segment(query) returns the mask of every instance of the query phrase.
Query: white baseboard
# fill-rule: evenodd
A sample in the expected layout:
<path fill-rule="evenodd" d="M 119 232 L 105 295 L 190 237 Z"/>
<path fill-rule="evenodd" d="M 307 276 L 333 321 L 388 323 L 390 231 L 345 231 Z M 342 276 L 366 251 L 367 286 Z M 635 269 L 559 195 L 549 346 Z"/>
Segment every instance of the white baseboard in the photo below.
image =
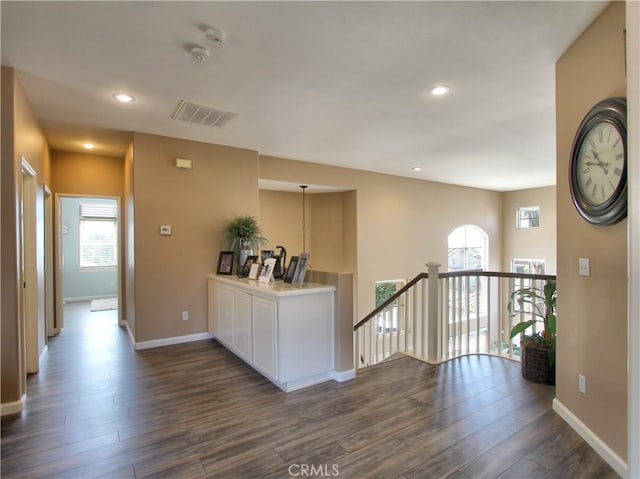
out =
<path fill-rule="evenodd" d="M 23 410 L 26 399 L 26 395 L 23 395 L 20 400 L 8 403 L 2 403 L 0 406 L 0 416 L 10 415 L 19 413 Z"/>
<path fill-rule="evenodd" d="M 138 350 L 153 348 L 184 343 L 203 340 L 214 338 L 212 334 L 208 332 L 204 333 L 201 333 L 189 335 L 174 337 L 160 339 L 140 342 L 135 342 L 135 349 Z"/>
<path fill-rule="evenodd" d="M 41 364 L 45 356 L 47 355 L 48 351 L 48 345 L 45 345 L 39 357 L 39 364 Z"/>
<path fill-rule="evenodd" d="M 354 379 L 356 376 L 355 369 L 351 369 L 353 370 L 339 371 L 333 371 L 329 374 L 333 380 L 337 382 L 345 382 Z"/>
<path fill-rule="evenodd" d="M 135 338 L 129 326 L 128 320 L 124 325 L 128 334 L 129 339 L 132 347 L 135 349 Z"/>
<path fill-rule="evenodd" d="M 585 440 L 621 477 L 628 477 L 628 464 L 612 450 L 592 431 L 576 416 L 556 398 L 553 399 L 553 410 L 557 413 Z"/>

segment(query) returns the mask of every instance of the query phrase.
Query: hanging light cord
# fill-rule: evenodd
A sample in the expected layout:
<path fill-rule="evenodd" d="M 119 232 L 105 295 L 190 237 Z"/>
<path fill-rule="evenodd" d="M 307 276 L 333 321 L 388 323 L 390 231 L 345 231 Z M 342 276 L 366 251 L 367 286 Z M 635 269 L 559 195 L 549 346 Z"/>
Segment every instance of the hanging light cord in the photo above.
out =
<path fill-rule="evenodd" d="M 305 189 L 309 186 L 305 185 L 299 185 L 302 190 L 302 222 L 303 244 L 303 253 L 306 253 L 306 218 L 305 195 Z"/>

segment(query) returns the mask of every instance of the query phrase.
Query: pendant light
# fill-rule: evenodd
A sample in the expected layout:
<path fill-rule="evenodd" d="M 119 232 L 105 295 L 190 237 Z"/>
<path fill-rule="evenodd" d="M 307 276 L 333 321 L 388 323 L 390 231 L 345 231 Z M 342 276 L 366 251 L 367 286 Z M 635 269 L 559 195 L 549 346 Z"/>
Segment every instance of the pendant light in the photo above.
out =
<path fill-rule="evenodd" d="M 306 253 L 306 219 L 305 196 L 305 191 L 308 186 L 309 185 L 299 185 L 302 190 L 302 230 L 303 250 L 303 254 Z"/>

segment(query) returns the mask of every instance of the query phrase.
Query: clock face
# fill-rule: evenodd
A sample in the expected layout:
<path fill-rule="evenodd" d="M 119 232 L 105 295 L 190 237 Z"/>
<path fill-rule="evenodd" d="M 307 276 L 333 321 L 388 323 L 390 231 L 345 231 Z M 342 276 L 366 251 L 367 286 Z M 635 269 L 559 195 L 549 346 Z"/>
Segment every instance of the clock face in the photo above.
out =
<path fill-rule="evenodd" d="M 597 225 L 613 225 L 627 216 L 627 208 L 626 133 L 627 129 L 626 114 L 626 99 L 618 97 L 606 99 L 598 103 L 590 110 L 582 121 L 575 136 L 571 151 L 569 174 L 569 183 L 572 200 L 579 214 L 588 222 Z"/>
<path fill-rule="evenodd" d="M 622 183 L 625 171 L 625 159 L 624 142 L 619 132 L 611 122 L 602 121 L 594 124 L 585 136 L 578 152 L 576 178 L 578 187 L 585 201 L 592 206 L 604 205 L 616 195 Z"/>

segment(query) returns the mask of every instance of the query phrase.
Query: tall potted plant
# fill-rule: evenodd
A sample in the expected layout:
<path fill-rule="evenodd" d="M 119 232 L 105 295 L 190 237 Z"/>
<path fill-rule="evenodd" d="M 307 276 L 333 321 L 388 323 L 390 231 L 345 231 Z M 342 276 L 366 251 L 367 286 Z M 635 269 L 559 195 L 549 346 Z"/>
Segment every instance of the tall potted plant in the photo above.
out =
<path fill-rule="evenodd" d="M 237 215 L 234 219 L 229 221 L 225 224 L 224 235 L 224 241 L 229 245 L 229 249 L 234 251 L 234 257 L 236 265 L 243 265 L 247 257 L 255 254 L 255 251 L 262 245 L 266 244 L 267 239 L 262 236 L 261 230 L 255 217 L 247 215 Z"/>
<path fill-rule="evenodd" d="M 538 383 L 555 384 L 556 334 L 556 307 L 557 293 L 555 280 L 548 280 L 543 288 L 531 287 L 518 289 L 512 293 L 508 306 L 511 317 L 521 314 L 522 309 L 527 306 L 534 318 L 516 324 L 511 331 L 511 338 L 521 334 L 521 351 L 522 373 L 523 377 Z M 542 329 L 532 334 L 526 334 L 526 331 L 537 323 L 542 323 Z"/>

